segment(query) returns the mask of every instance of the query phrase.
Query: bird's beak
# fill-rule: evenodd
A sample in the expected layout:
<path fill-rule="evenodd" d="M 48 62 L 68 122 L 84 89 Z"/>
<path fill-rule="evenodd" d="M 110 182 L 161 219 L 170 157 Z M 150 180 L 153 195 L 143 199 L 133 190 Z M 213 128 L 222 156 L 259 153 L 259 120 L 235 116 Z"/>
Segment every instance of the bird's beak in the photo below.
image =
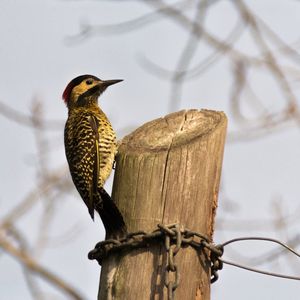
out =
<path fill-rule="evenodd" d="M 113 80 L 106 80 L 101 82 L 101 86 L 104 87 L 108 87 L 108 86 L 124 81 L 121 79 L 115 79 Z"/>

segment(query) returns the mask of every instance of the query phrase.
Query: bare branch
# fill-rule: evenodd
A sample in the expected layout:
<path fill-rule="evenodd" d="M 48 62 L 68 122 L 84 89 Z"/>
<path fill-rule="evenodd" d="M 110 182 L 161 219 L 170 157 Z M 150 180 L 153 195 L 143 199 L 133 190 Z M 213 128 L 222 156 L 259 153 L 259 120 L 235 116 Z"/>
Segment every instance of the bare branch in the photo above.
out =
<path fill-rule="evenodd" d="M 265 59 L 267 66 L 269 67 L 270 73 L 274 75 L 282 89 L 283 93 L 284 92 L 289 105 L 288 110 L 292 109 L 295 110 L 297 109 L 297 101 L 295 96 L 287 80 L 285 75 L 282 71 L 277 62 L 273 54 L 264 40 L 257 24 L 256 20 L 253 15 L 245 4 L 242 0 L 234 1 L 234 3 L 237 7 L 243 16 L 243 18 L 249 25 L 252 29 L 253 38 L 256 40 L 261 50 L 262 54 Z"/>
<path fill-rule="evenodd" d="M 41 300 L 42 298 L 41 297 L 42 293 L 34 277 L 30 271 L 29 273 L 27 267 L 23 267 L 23 271 L 26 282 L 33 299 Z M 12 226 L 6 231 L 8 235 L 13 237 L 17 242 L 19 246 L 19 248 L 24 250 L 24 251 L 28 252 L 28 243 L 25 239 L 24 235 L 19 232 L 14 226 Z"/>
<path fill-rule="evenodd" d="M 51 192 L 56 189 L 61 190 L 69 189 L 71 187 L 71 183 L 69 179 L 65 179 L 66 176 L 62 176 L 68 171 L 65 166 L 62 168 L 57 170 L 53 175 L 48 177 L 46 182 L 43 182 L 32 190 L 24 199 L 22 202 L 21 202 L 7 214 L 2 219 L 0 223 L 0 229 L 4 229 L 8 227 L 12 224 L 16 222 L 18 219 L 29 211 L 39 199 L 41 194 L 44 195 Z"/>
<path fill-rule="evenodd" d="M 31 257 L 24 251 L 17 249 L 14 245 L 7 240 L 2 233 L 0 236 L 0 246 L 4 251 L 12 256 L 19 261 L 22 265 L 35 274 L 40 276 L 42 278 L 56 287 L 60 289 L 70 297 L 70 299 L 82 300 L 85 298 L 79 294 L 74 288 L 69 285 L 63 280 L 40 265 Z"/>
<path fill-rule="evenodd" d="M 30 116 L 29 116 L 18 111 L 13 108 L 12 108 L 3 102 L 0 102 L 0 114 L 10 120 L 21 125 L 23 125 L 27 127 L 34 127 L 31 120 Z M 45 125 L 46 126 L 41 127 L 37 127 L 38 129 L 49 130 L 62 130 L 64 123 L 60 121 L 52 120 L 47 120 L 49 121 L 44 121 Z"/>
<path fill-rule="evenodd" d="M 223 49 L 216 48 L 208 56 L 203 59 L 198 63 L 190 68 L 186 69 L 182 69 L 181 71 L 171 70 L 166 69 L 156 64 L 148 58 L 144 56 L 139 56 L 138 58 L 142 66 L 147 70 L 156 76 L 160 77 L 161 79 L 168 80 L 175 76 L 180 76 L 181 72 L 185 73 L 185 80 L 190 80 L 200 76 L 201 75 L 216 63 L 223 57 Z M 232 31 L 221 41 L 224 43 L 232 44 L 238 39 L 243 32 L 245 28 L 244 24 L 240 20 L 234 27 Z"/>
<path fill-rule="evenodd" d="M 91 25 L 87 23 L 82 23 L 80 27 L 80 33 L 74 36 L 70 36 L 65 39 L 68 44 L 73 44 L 78 43 L 85 39 L 87 39 L 92 36 L 99 35 L 97 34 L 105 35 L 122 34 L 127 33 L 133 31 L 139 30 L 150 24 L 163 18 L 161 13 L 165 10 L 168 10 L 168 6 L 163 5 L 154 11 L 137 18 L 127 21 L 115 24 L 107 25 Z M 192 5 L 194 1 L 190 0 L 186 0 L 182 1 L 172 4 L 182 11 L 186 10 Z"/>
<path fill-rule="evenodd" d="M 205 0 L 199 2 L 194 19 L 194 26 L 191 31 L 186 44 L 177 62 L 176 71 L 175 71 L 171 81 L 172 82 L 171 87 L 171 98 L 169 106 L 169 111 L 174 111 L 179 108 L 181 99 L 181 92 L 183 84 L 185 79 L 186 73 L 185 71 L 188 67 L 194 55 L 198 45 L 198 41 L 195 39 L 195 35 L 194 31 L 196 31 L 199 23 L 202 24 L 204 21 L 204 17 L 206 13 L 207 5 L 207 1 Z"/>

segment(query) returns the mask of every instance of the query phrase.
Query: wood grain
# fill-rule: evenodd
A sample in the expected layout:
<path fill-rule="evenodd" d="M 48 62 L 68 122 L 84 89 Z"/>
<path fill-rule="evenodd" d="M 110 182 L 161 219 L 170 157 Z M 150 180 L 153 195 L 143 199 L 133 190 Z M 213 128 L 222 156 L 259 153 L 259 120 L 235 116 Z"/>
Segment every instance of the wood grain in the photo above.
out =
<path fill-rule="evenodd" d="M 206 110 L 188 110 L 171 114 L 145 124 L 123 139 L 118 155 L 112 196 L 123 214 L 128 229 L 131 233 L 138 230 L 153 231 L 159 223 L 179 223 L 185 227 L 203 233 L 212 238 L 214 227 L 214 219 L 216 211 L 227 121 L 224 113 Z M 109 257 L 103 262 L 98 296 L 99 300 L 114 299 L 121 300 L 167 299 L 164 284 L 164 266 L 166 258 L 164 246 L 157 245 L 147 249 L 135 250 L 126 255 L 118 254 Z M 198 299 L 205 300 L 210 299 L 210 282 L 209 265 L 205 255 L 197 255 L 196 251 L 190 248 L 184 248 L 177 253 L 176 260 L 180 274 L 180 284 L 175 293 L 175 299 Z"/>

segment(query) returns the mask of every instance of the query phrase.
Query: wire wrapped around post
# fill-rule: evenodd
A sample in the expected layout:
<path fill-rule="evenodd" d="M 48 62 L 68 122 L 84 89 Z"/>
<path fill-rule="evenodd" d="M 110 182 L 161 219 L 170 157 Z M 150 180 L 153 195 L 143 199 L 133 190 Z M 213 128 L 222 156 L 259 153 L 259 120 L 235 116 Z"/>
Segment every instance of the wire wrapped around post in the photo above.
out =
<path fill-rule="evenodd" d="M 215 282 L 218 278 L 218 271 L 222 269 L 223 265 L 222 261 L 220 259 L 223 253 L 223 246 L 213 244 L 205 235 L 186 229 L 178 224 L 167 225 L 159 224 L 157 229 L 150 233 L 140 231 L 128 234 L 127 236 L 121 239 L 112 239 L 99 242 L 92 251 L 90 251 L 88 256 L 91 260 L 96 259 L 101 266 L 103 260 L 113 253 L 122 253 L 122 255 L 130 255 L 130 251 L 133 249 L 142 249 L 147 250 L 155 244 L 162 244 L 164 245 L 167 258 L 165 268 L 165 285 L 168 291 L 168 300 L 172 300 L 176 289 L 180 283 L 180 271 L 178 266 L 175 262 L 175 257 L 180 250 L 189 246 L 193 248 L 197 251 L 204 251 L 211 263 L 211 283 Z"/>

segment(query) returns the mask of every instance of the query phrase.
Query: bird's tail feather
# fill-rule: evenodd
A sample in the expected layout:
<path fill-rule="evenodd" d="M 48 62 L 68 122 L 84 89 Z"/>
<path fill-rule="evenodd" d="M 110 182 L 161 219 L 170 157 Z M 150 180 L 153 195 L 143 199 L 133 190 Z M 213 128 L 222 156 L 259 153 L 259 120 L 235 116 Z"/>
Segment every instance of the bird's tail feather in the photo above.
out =
<path fill-rule="evenodd" d="M 127 229 L 123 219 L 123 217 L 118 208 L 109 195 L 102 187 L 99 191 L 102 200 L 102 204 L 100 208 L 96 208 L 101 218 L 105 228 L 106 232 L 106 239 L 111 238 L 121 238 L 125 236 L 127 232 Z"/>

